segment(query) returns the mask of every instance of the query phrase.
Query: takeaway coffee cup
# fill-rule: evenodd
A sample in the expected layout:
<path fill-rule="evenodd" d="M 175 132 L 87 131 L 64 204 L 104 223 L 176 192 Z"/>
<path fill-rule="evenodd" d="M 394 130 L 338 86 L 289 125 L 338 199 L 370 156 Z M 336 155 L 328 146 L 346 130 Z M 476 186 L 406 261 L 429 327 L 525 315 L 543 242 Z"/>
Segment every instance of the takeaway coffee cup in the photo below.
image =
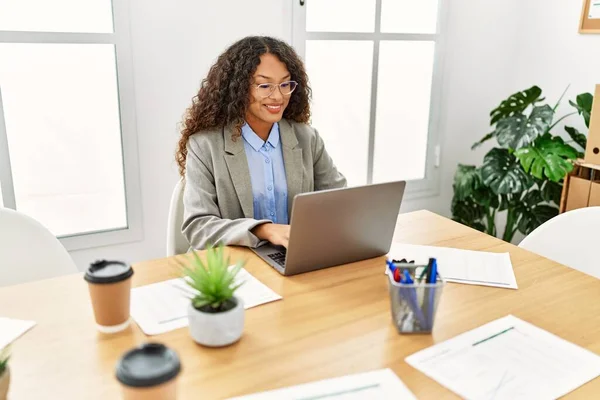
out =
<path fill-rule="evenodd" d="M 130 322 L 130 303 L 131 277 L 133 274 L 133 269 L 128 264 L 118 261 L 112 261 L 100 260 L 91 264 L 83 277 L 88 283 L 90 295 L 95 317 L 97 327 L 100 332 L 107 333 L 115 333 L 123 330 L 127 328 Z"/>
<path fill-rule="evenodd" d="M 116 376 L 122 387 L 124 400 L 176 400 L 176 379 L 182 369 L 177 353 L 162 344 L 156 343 L 147 343 L 124 354 L 118 362 L 116 369 Z"/>

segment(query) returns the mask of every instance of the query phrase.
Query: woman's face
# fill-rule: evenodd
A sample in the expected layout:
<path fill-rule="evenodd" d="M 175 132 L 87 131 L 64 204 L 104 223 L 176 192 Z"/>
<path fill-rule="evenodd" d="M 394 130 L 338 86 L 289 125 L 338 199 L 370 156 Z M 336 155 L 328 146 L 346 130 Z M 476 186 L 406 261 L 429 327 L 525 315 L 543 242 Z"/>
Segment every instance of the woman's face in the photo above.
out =
<path fill-rule="evenodd" d="M 250 90 L 250 101 L 246 116 L 247 122 L 251 122 L 269 124 L 273 124 L 280 121 L 283 117 L 283 113 L 288 104 L 291 95 L 283 95 L 277 85 L 291 80 L 290 74 L 285 64 L 278 59 L 275 55 L 267 53 L 260 56 L 260 62 L 252 78 Z M 269 88 L 266 84 L 271 84 L 275 85 L 272 93 L 268 94 Z M 259 89 L 256 85 L 262 85 Z"/>

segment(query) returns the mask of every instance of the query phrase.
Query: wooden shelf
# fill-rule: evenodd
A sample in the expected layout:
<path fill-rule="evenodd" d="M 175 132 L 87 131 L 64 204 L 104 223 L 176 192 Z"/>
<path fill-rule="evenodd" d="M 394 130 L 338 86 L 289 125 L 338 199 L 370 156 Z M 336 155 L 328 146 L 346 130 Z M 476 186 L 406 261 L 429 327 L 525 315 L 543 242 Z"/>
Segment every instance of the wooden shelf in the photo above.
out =
<path fill-rule="evenodd" d="M 598 170 L 600 171 L 600 165 L 593 164 L 589 163 L 587 163 L 582 159 L 578 159 L 577 161 L 576 159 L 575 165 L 591 169 Z"/>
<path fill-rule="evenodd" d="M 574 164 L 574 169 L 564 179 L 563 187 L 560 204 L 560 213 L 580 208 L 591 206 L 600 206 L 600 165 L 588 163 L 579 158 Z"/>

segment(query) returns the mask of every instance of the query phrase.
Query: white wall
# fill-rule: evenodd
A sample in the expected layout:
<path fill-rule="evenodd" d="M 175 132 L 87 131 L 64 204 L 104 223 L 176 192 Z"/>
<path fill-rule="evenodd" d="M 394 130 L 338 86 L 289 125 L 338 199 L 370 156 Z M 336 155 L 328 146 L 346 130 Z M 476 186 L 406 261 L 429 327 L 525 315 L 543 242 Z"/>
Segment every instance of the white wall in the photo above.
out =
<path fill-rule="evenodd" d="M 600 84 L 600 34 L 582 35 L 578 33 L 578 26 L 582 8 L 582 1 L 546 0 L 528 0 L 521 5 L 522 18 L 519 29 L 519 50 L 516 61 L 518 66 L 514 82 L 519 87 L 536 84 L 542 88 L 547 99 L 553 104 L 558 100 L 567 86 L 571 85 L 556 115 L 563 115 L 574 110 L 568 103 L 569 98 L 574 100 L 577 94 L 584 92 L 594 93 L 595 84 Z M 582 130 L 586 129 L 581 117 L 575 116 L 567 120 L 567 124 L 576 126 Z"/>
<path fill-rule="evenodd" d="M 174 157 L 175 146 L 178 139 L 177 125 L 199 87 L 200 82 L 218 55 L 232 42 L 247 35 L 272 35 L 291 42 L 291 30 L 288 4 L 279 0 L 222 0 L 218 1 L 180 0 L 167 1 L 149 0 L 130 0 L 131 33 L 137 121 L 144 237 L 140 242 L 70 252 L 80 270 L 98 258 L 120 259 L 133 262 L 162 257 L 165 253 L 167 211 L 172 190 L 178 179 L 178 175 Z"/>

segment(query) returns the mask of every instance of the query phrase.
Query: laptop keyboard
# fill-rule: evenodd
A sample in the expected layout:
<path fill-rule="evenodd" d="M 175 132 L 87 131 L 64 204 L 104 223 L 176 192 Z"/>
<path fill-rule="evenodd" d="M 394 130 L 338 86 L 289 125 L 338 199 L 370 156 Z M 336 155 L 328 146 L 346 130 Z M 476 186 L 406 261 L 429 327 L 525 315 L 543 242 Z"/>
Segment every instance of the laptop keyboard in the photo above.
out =
<path fill-rule="evenodd" d="M 284 267 L 285 265 L 286 252 L 280 252 L 276 253 L 268 254 L 269 259 L 270 258 L 278 264 Z"/>

